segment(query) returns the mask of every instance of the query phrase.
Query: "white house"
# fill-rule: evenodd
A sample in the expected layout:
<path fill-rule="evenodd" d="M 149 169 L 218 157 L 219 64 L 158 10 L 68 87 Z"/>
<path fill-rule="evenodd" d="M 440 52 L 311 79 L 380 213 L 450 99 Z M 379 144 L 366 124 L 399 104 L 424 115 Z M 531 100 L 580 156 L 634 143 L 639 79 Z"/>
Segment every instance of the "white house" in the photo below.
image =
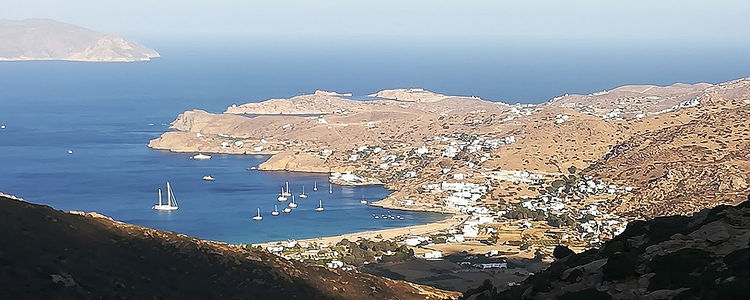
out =
<path fill-rule="evenodd" d="M 441 251 L 432 251 L 424 254 L 424 258 L 427 259 L 439 259 L 443 257 L 443 255 Z"/>

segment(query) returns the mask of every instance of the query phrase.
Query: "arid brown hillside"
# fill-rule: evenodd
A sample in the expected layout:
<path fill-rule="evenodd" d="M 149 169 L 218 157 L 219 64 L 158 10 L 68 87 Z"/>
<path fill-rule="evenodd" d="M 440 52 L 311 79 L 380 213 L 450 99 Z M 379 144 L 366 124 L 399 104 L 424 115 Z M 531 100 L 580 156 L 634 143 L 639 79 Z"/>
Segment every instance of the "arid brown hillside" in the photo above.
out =
<path fill-rule="evenodd" d="M 440 299 L 456 295 L 432 288 L 360 273 L 326 269 L 288 261 L 265 252 L 220 243 L 208 242 L 185 236 L 117 222 L 96 214 L 78 214 L 62 212 L 49 207 L 0 197 L 0 299 L 298 299 Z"/>
<path fill-rule="evenodd" d="M 681 125 L 662 128 L 634 135 L 624 142 L 616 145 L 595 166 L 589 174 L 611 179 L 621 184 L 638 187 L 637 191 L 622 202 L 619 212 L 636 217 L 649 217 L 679 213 L 686 214 L 720 204 L 736 204 L 739 195 L 745 194 L 750 187 L 750 116 L 749 105 L 742 98 L 748 90 L 747 85 L 739 87 L 738 82 L 730 82 L 732 89 L 725 89 L 720 85 L 707 90 L 710 94 L 702 99 L 703 106 L 693 120 Z M 735 98 L 725 99 L 719 92 L 730 91 Z"/>

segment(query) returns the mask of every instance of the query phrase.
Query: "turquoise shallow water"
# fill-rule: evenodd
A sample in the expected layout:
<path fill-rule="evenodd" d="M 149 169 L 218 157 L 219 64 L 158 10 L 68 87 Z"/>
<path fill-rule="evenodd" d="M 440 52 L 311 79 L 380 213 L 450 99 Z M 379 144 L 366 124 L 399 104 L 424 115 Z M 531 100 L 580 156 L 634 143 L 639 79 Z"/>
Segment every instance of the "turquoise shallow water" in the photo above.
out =
<path fill-rule="evenodd" d="M 212 240 L 243 243 L 334 235 L 343 233 L 427 223 L 443 218 L 440 214 L 400 212 L 405 221 L 373 220 L 371 213 L 384 214 L 384 210 L 359 204 L 363 193 L 370 200 L 381 199 L 389 193 L 381 187 L 334 187 L 334 195 L 311 193 L 312 181 L 326 182 L 325 174 L 246 171 L 248 167 L 261 163 L 266 157 L 216 155 L 209 161 L 193 161 L 188 155 L 149 150 L 146 143 L 168 129 L 167 124 L 183 111 L 198 108 L 218 113 L 230 105 L 274 97 L 288 97 L 321 89 L 355 93 L 355 99 L 384 88 L 421 87 L 449 94 L 476 95 L 489 99 L 536 103 L 566 92 L 587 93 L 632 83 L 719 82 L 745 76 L 750 62 L 740 46 L 703 47 L 690 44 L 651 44 L 646 47 L 549 42 L 459 43 L 451 47 L 441 42 L 390 43 L 381 41 L 201 41 L 144 41 L 156 47 L 164 57 L 148 63 L 110 64 L 55 62 L 0 63 L 0 123 L 8 127 L 0 132 L 0 191 L 15 194 L 32 202 L 48 204 L 58 209 L 96 211 L 122 221 L 186 234 Z M 296 191 L 304 183 L 311 195 L 293 213 L 274 218 L 270 216 L 279 189 L 287 179 Z M 164 214 L 150 209 L 156 200 L 156 190 L 170 179 L 181 206 L 179 211 Z M 250 221 L 258 206 L 264 211 L 263 222 Z M 327 211 L 320 213 L 312 211 L 321 198 Z M 203 182 L 202 175 L 214 175 L 216 182 Z"/>

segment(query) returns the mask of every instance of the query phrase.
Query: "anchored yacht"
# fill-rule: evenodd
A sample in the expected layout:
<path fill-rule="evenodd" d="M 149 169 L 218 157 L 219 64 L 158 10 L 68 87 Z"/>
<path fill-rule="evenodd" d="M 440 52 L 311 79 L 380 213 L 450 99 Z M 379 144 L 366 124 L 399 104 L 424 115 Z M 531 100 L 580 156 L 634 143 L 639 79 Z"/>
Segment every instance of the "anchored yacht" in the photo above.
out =
<path fill-rule="evenodd" d="M 192 158 L 195 160 L 207 160 L 211 159 L 211 157 L 210 155 L 206 155 L 201 153 L 198 154 L 193 156 Z"/>
<path fill-rule="evenodd" d="M 260 213 L 260 208 L 258 208 L 257 211 L 257 215 L 252 218 L 252 220 L 257 221 L 261 221 L 263 218 Z"/>
<path fill-rule="evenodd" d="M 178 205 L 169 182 L 166 183 L 167 199 L 167 203 L 163 205 L 162 196 L 162 190 L 158 188 L 158 204 L 154 205 L 151 209 L 162 211 L 172 211 L 178 209 Z"/>

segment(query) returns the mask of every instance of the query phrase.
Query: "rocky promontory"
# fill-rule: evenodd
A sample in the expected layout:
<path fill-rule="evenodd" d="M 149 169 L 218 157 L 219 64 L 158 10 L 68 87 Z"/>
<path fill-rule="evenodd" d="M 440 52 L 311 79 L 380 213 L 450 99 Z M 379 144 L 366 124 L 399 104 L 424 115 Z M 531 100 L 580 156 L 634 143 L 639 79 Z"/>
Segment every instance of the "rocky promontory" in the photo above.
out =
<path fill-rule="evenodd" d="M 127 40 L 117 36 L 102 33 L 74 25 L 48 19 L 27 19 L 23 20 L 0 20 L 0 61 L 18 61 L 57 60 L 91 62 L 129 62 L 148 61 L 154 58 L 160 57 L 159 53 L 152 49 L 133 41 Z"/>
<path fill-rule="evenodd" d="M 424 89 L 420 88 L 409 88 L 407 89 L 393 89 L 383 90 L 373 94 L 367 95 L 370 97 L 375 98 L 395 100 L 409 102 L 435 102 L 450 97 L 445 95 L 428 91 Z"/>

